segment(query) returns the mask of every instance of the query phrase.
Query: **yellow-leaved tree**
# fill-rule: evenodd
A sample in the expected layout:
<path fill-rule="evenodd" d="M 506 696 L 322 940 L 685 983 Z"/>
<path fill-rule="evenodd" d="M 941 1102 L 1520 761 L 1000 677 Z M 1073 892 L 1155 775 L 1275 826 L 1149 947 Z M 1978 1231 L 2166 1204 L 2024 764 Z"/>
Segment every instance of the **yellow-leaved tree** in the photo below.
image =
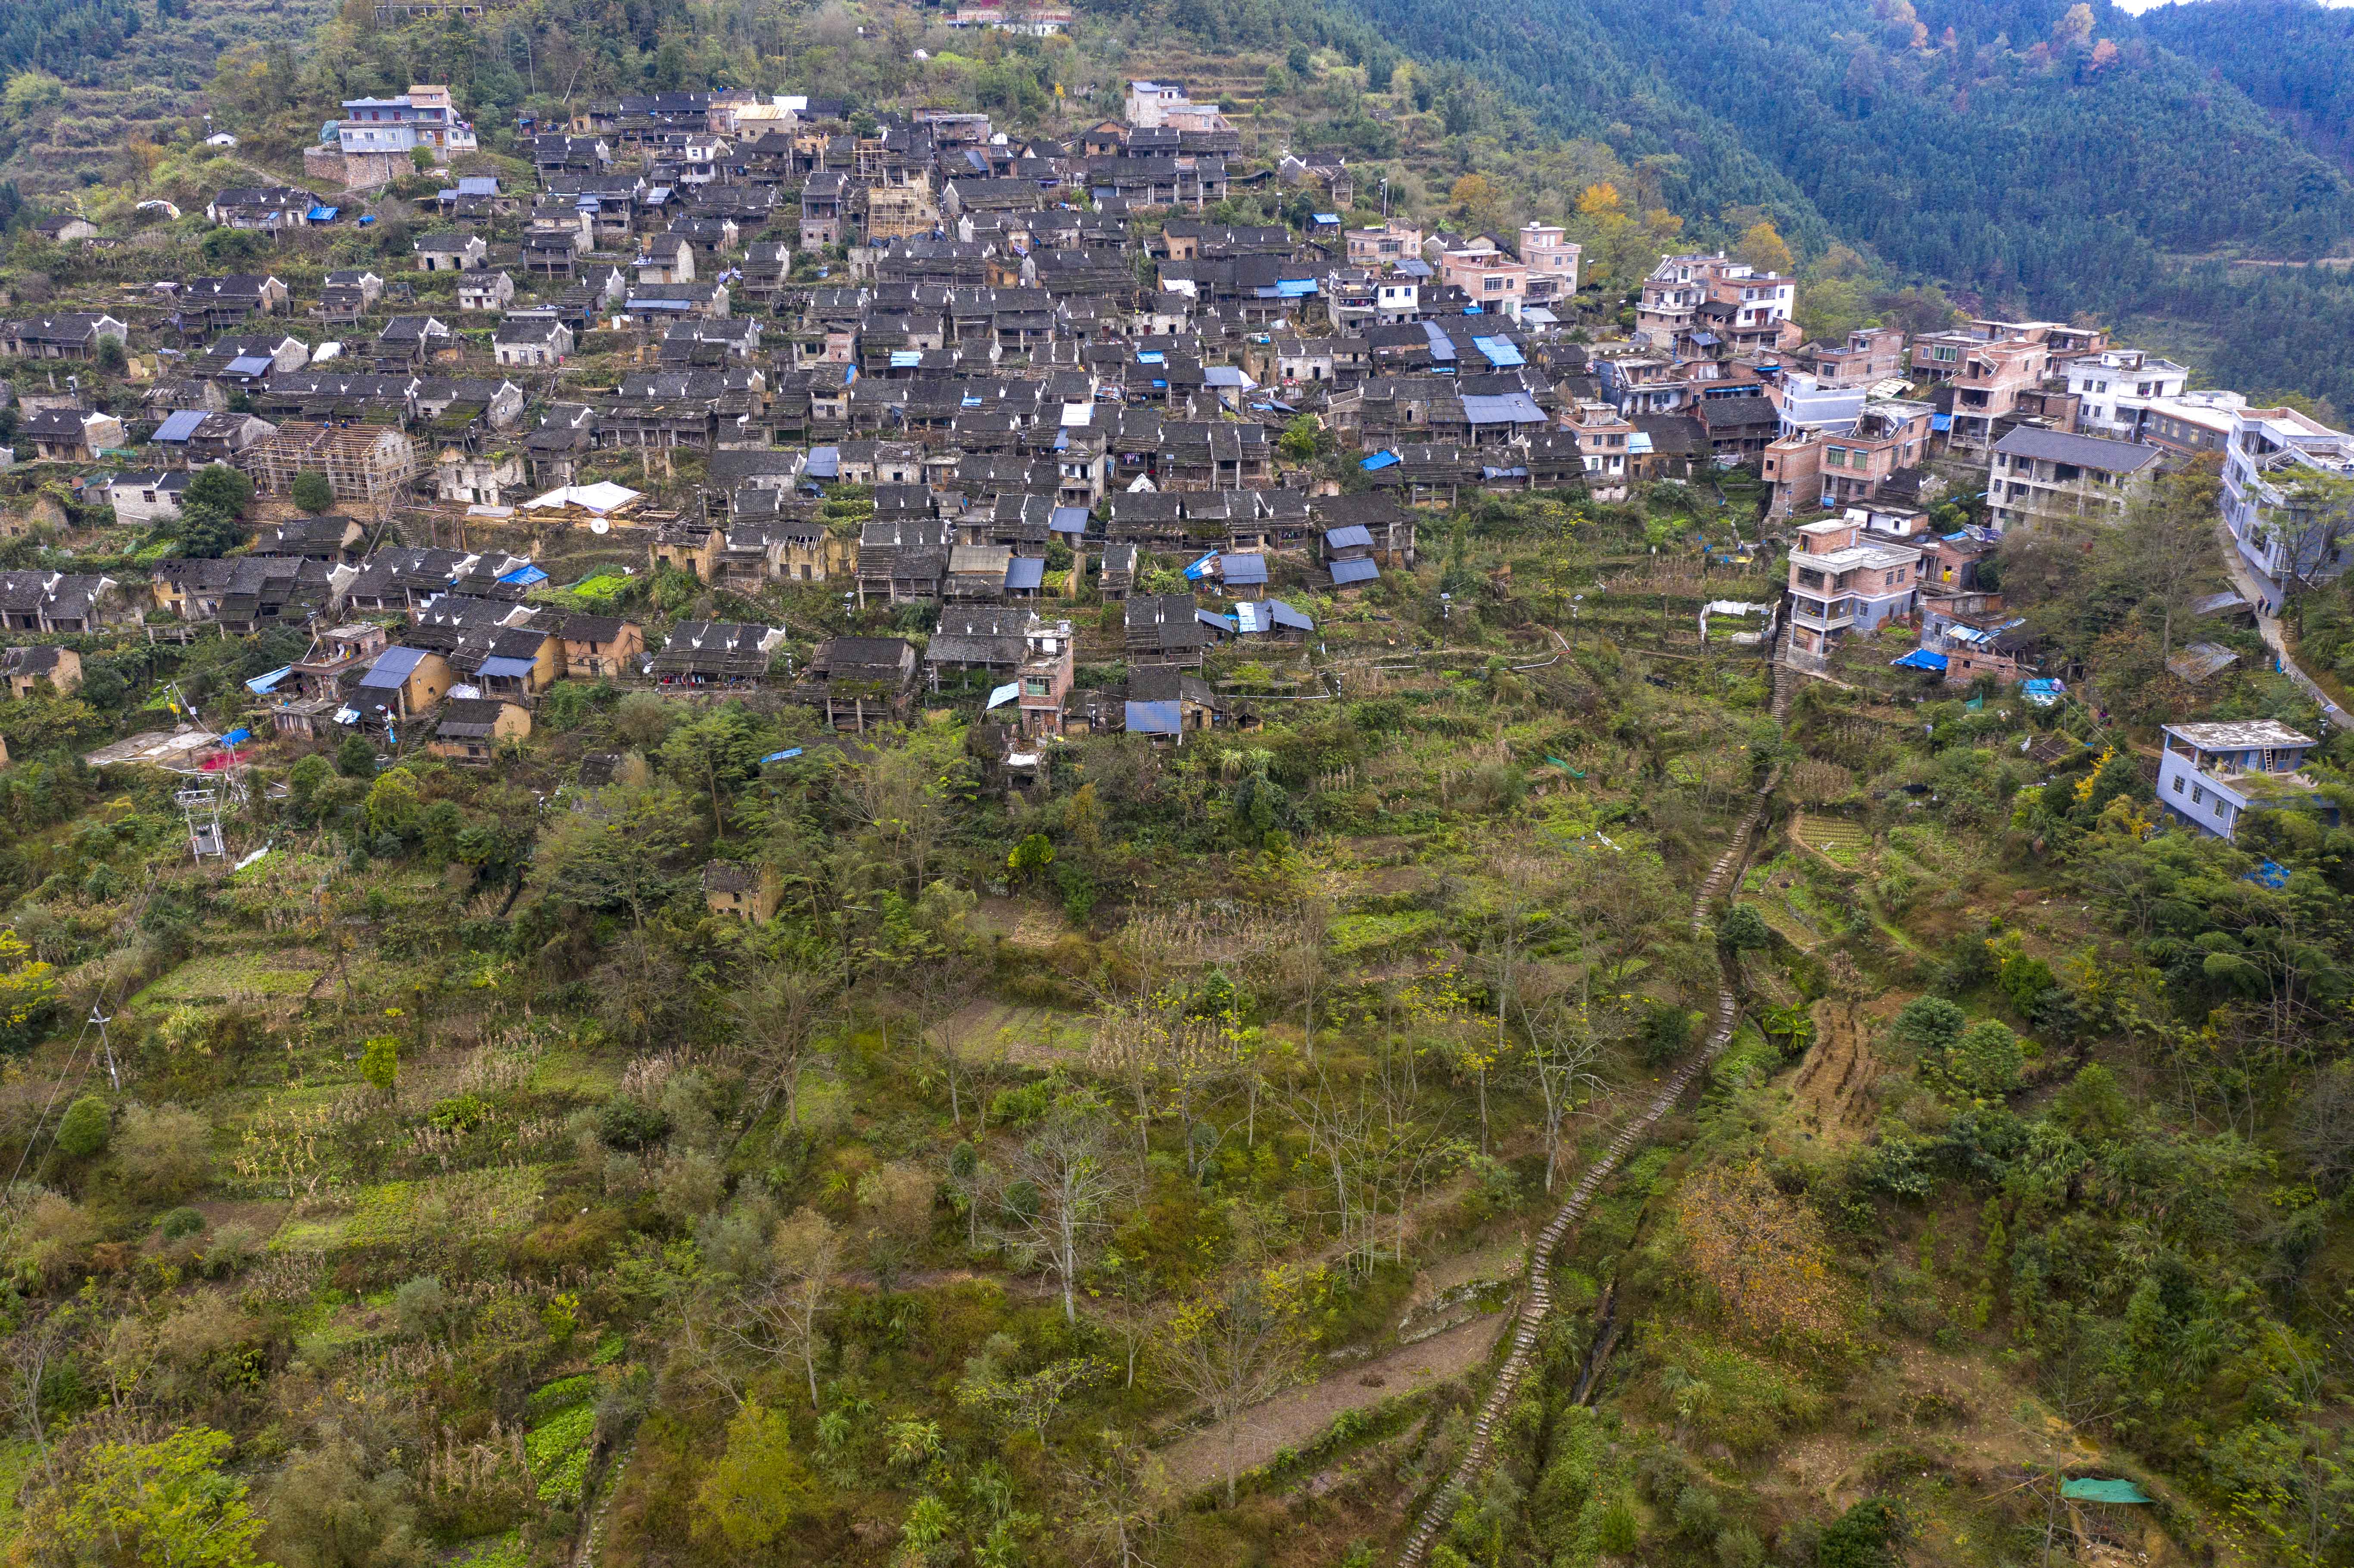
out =
<path fill-rule="evenodd" d="M 12 1048 L 22 1044 L 43 1020 L 56 999 L 58 987 L 53 965 L 33 957 L 31 948 L 11 928 L 0 929 L 0 1044 Z"/>
<path fill-rule="evenodd" d="M 1829 1266 L 1830 1248 L 1820 1221 L 1806 1205 L 1782 1193 L 1755 1161 L 1739 1166 L 1710 1166 L 1685 1181 L 1678 1197 L 1678 1213 L 1684 1266 L 1712 1290 L 1729 1319 L 1759 1338 L 1832 1339 L 1841 1332 L 1842 1319 Z"/>

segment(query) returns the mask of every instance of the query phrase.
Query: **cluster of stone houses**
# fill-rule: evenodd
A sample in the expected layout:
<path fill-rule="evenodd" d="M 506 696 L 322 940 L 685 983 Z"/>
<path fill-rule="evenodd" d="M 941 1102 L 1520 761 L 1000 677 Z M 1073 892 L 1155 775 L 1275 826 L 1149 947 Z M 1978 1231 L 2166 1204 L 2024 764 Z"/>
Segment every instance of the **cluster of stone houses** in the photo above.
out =
<path fill-rule="evenodd" d="M 821 582 L 861 604 L 938 606 L 942 630 L 921 647 L 896 638 L 839 639 L 787 670 L 781 628 L 694 622 L 652 648 L 613 630 L 582 663 L 480 564 L 387 562 L 289 547 L 156 574 L 157 605 L 231 629 L 398 611 L 412 623 L 360 666 L 350 644 L 290 687 L 289 725 L 326 713 L 397 725 L 433 702 L 531 704 L 546 672 L 589 668 L 684 690 L 779 682 L 850 730 L 904 714 L 921 688 L 987 676 L 1010 735 L 1122 726 L 1177 736 L 1225 712 L 1195 672 L 1208 646 L 1312 631 L 1279 583 L 1344 594 L 1414 564 L 1416 512 L 1477 494 L 1581 486 L 1604 499 L 1696 467 L 1749 465 L 1771 485 L 1770 518 L 1836 513 L 1795 531 L 1787 628 L 1794 656 L 1821 659 L 1844 637 L 1903 620 L 1953 681 L 2021 674 L 2033 654 L 1974 570 L 2005 529 L 2120 515 L 2149 476 L 2181 456 L 2223 453 L 2226 522 L 2261 584 L 2336 567 L 2299 556 L 2304 481 L 2354 471 L 2354 438 L 2296 412 L 2189 387 L 2185 369 L 2082 326 L 1985 319 L 1912 338 L 1888 325 L 1808 343 L 1794 320 L 1797 282 L 1717 252 L 1663 256 L 1640 287 L 1629 332 L 1581 301 L 1581 249 L 1554 224 L 1485 234 L 1350 223 L 1359 193 L 1345 157 L 1304 150 L 1254 167 L 1226 117 L 1176 81 L 1134 81 L 1122 117 L 1056 137 L 1002 130 L 976 112 L 854 115 L 843 101 L 672 90 L 591 104 L 529 141 L 535 189 L 454 175 L 406 265 L 455 307 L 419 308 L 413 278 L 358 268 L 330 272 L 313 303 L 266 270 L 159 283 L 146 307 L 0 321 L 0 354 L 90 360 L 143 334 L 179 345 L 133 414 L 28 396 L 21 430 L 44 460 L 131 460 L 106 485 L 120 517 L 167 520 L 195 467 L 230 461 L 274 494 L 307 471 L 326 474 L 339 507 L 370 523 L 417 504 L 640 529 L 650 561 L 740 592 Z M 447 90 L 418 85 L 398 99 L 348 101 L 309 164 L 323 187 L 361 189 L 472 145 Z M 1061 599 L 1086 587 L 1126 602 L 1127 694 L 1073 695 Z M 223 190 L 212 221 L 262 233 L 345 220 L 332 188 Z M 603 457 L 702 462 L 701 493 L 673 514 L 591 478 Z M 1984 464 L 1988 526 L 1935 535 L 1933 457 Z M 1281 436 L 1304 416 L 1355 470 L 1343 495 L 1281 459 Z M 1225 224 L 1207 210 L 1235 193 L 1270 185 L 1306 196 L 1305 226 Z M 825 495 L 843 484 L 868 487 L 875 507 L 854 540 L 827 527 Z M 332 357 L 282 327 L 301 309 L 341 338 Z M 573 362 L 619 346 L 631 363 L 588 384 Z M 468 742 L 487 749 L 518 721 L 474 713 Z M 971 26 L 1053 15 L 980 6 Z M 1146 591 L 1156 565 L 1194 592 Z"/>

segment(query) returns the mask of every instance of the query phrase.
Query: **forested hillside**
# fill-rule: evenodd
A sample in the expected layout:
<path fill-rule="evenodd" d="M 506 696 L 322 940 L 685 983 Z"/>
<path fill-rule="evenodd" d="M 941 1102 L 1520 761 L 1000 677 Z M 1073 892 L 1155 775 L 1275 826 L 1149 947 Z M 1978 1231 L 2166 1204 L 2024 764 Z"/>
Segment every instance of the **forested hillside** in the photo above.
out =
<path fill-rule="evenodd" d="M 2236 86 L 2314 98 L 2346 90 L 2345 49 L 2324 47 L 2329 23 L 2299 16 L 2313 47 L 2271 51 L 2285 61 L 2271 85 L 2179 56 L 2127 17 L 2052 4 L 2008 6 L 1781 0 L 1734 6 L 1691 0 L 1659 5 L 1627 0 L 1346 0 L 1405 50 L 1463 63 L 1564 133 L 1601 138 L 1629 158 L 1666 159 L 1663 184 L 1682 211 L 1708 214 L 1756 203 L 1769 207 L 1804 258 L 1834 238 L 1862 248 L 1904 278 L 1975 291 L 1994 309 L 2063 316 L 2088 310 L 2116 320 L 2149 312 L 2158 294 L 2192 344 L 2211 345 L 2211 375 L 2227 359 L 2252 391 L 2291 387 L 2345 401 L 2354 386 L 2337 366 L 2301 364 L 2263 313 L 2225 289 L 2173 278 L 2183 258 L 2218 256 L 2300 260 L 2343 249 L 2354 229 L 2354 196 L 2342 172 Z M 2327 321 L 2354 312 L 2334 282 L 2310 302 Z M 2250 26 L 2249 54 L 2261 53 L 2280 36 Z"/>
<path fill-rule="evenodd" d="M 2150 39 L 2213 70 L 2285 122 L 2317 148 L 2347 164 L 2354 160 L 2354 11 L 2319 6 L 2302 0 L 2211 0 L 2198 4 L 2179 4 L 2144 15 L 2139 23 Z"/>

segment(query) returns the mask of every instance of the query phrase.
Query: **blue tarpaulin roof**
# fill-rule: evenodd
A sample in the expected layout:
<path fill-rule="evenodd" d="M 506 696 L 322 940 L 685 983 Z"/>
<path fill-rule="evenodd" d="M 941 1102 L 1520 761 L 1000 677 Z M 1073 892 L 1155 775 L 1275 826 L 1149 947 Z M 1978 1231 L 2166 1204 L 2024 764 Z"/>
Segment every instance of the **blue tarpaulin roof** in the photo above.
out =
<path fill-rule="evenodd" d="M 1946 655 L 1927 649 L 1917 648 L 1891 662 L 1895 667 L 1941 673 L 1947 669 L 1948 660 Z"/>
<path fill-rule="evenodd" d="M 1009 561 L 1004 584 L 1007 590 L 1036 590 L 1042 588 L 1045 563 L 1043 558 L 1017 556 Z"/>
<path fill-rule="evenodd" d="M 178 410 L 168 416 L 158 428 L 153 439 L 158 441 L 184 441 L 190 439 L 207 416 L 207 411 L 203 409 Z"/>
<path fill-rule="evenodd" d="M 1313 279 L 1278 280 L 1274 287 L 1274 297 L 1292 299 L 1314 296 L 1319 292 L 1318 281 Z"/>
<path fill-rule="evenodd" d="M 1020 683 L 1016 681 L 994 687 L 985 705 L 985 711 L 992 709 L 1016 699 L 1020 694 Z"/>
<path fill-rule="evenodd" d="M 232 747 L 240 744 L 252 738 L 250 730 L 243 726 L 239 726 L 219 736 L 222 745 Z"/>
<path fill-rule="evenodd" d="M 889 363 L 891 368 L 908 368 L 920 366 L 923 354 L 918 350 L 890 350 Z"/>
<path fill-rule="evenodd" d="M 1183 568 L 1184 577 L 1198 580 L 1205 575 L 1211 567 L 1219 557 L 1219 553 L 1213 551 L 1206 554 Z"/>
<path fill-rule="evenodd" d="M 1164 351 L 1140 350 L 1136 356 L 1138 363 L 1143 365 L 1165 365 L 1166 357 Z"/>
<path fill-rule="evenodd" d="M 307 220 L 313 222 L 333 222 L 338 214 L 340 209 L 334 206 L 319 205 L 311 208 L 306 215 Z"/>
<path fill-rule="evenodd" d="M 772 752 L 762 757 L 759 760 L 762 765 L 790 759 L 802 755 L 803 748 L 798 747 Z"/>
<path fill-rule="evenodd" d="M 1220 556 L 1220 577 L 1229 585 L 1264 585 L 1268 579 L 1266 557 L 1257 553 L 1225 554 Z"/>
<path fill-rule="evenodd" d="M 1337 561 L 1331 564 L 1331 571 L 1335 585 L 1341 586 L 1373 580 L 1379 576 L 1378 567 L 1373 560 L 1360 559 Z"/>
<path fill-rule="evenodd" d="M 1934 431 L 1949 431 L 1952 427 L 1952 418 L 1951 414 L 1933 413 L 1931 417 L 1931 425 Z"/>
<path fill-rule="evenodd" d="M 504 585 L 527 587 L 549 580 L 549 574 L 535 565 L 527 564 L 499 576 L 497 581 Z"/>
<path fill-rule="evenodd" d="M 1338 225 L 1341 220 L 1339 214 L 1330 213 L 1312 213 L 1311 217 L 1314 222 L 1320 225 Z"/>
<path fill-rule="evenodd" d="M 1400 460 L 1395 452 L 1383 450 L 1365 458 L 1361 462 L 1361 469 L 1369 471 L 1376 471 L 1397 464 Z"/>
<path fill-rule="evenodd" d="M 291 666 L 282 667 L 249 680 L 245 683 L 249 690 L 258 694 L 268 695 L 291 672 Z"/>
<path fill-rule="evenodd" d="M 840 473 L 840 451 L 836 445 L 811 447 L 806 458 L 803 471 L 806 476 L 816 479 L 836 479 Z"/>
<path fill-rule="evenodd" d="M 492 656 L 483 660 L 478 673 L 488 678 L 516 679 L 527 677 L 535 669 L 535 662 L 530 659 L 504 656 Z"/>
<path fill-rule="evenodd" d="M 1524 356 L 1507 338 L 1500 336 L 1474 336 L 1474 344 L 1494 366 L 1500 368 L 1519 367 L 1525 364 Z"/>
<path fill-rule="evenodd" d="M 2262 861 L 2257 868 L 2244 874 L 2243 879 L 2253 881 L 2269 888 L 2277 889 L 2285 887 L 2289 878 L 2288 871 L 2271 859 Z"/>
<path fill-rule="evenodd" d="M 1178 702 L 1145 702 L 1129 701 L 1126 705 L 1126 728 L 1132 733 L 1175 736 L 1181 733 L 1181 709 Z"/>

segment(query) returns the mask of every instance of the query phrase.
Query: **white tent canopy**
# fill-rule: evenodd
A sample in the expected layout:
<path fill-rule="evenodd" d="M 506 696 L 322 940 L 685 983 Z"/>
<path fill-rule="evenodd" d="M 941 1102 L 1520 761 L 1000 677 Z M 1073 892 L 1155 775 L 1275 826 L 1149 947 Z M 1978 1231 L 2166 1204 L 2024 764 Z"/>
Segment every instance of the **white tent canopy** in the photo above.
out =
<path fill-rule="evenodd" d="M 589 485 L 563 487 L 526 502 L 525 510 L 576 508 L 593 513 L 603 514 L 620 510 L 643 499 L 641 493 L 610 482 L 599 482 Z"/>

